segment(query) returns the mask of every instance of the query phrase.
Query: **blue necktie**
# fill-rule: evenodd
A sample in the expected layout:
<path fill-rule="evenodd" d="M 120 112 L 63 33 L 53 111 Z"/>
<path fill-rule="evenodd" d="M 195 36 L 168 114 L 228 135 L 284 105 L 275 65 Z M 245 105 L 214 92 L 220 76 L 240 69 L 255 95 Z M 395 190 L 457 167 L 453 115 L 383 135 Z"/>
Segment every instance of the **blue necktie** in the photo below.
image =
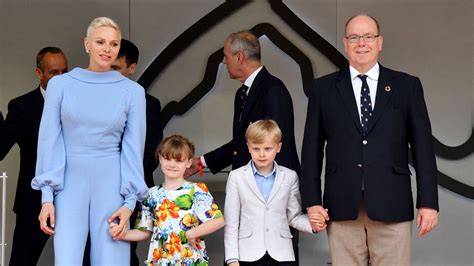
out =
<path fill-rule="evenodd" d="M 368 76 L 364 75 L 360 75 L 358 76 L 362 81 L 360 105 L 361 111 L 361 125 L 364 131 L 365 132 L 366 132 L 369 120 L 372 115 L 372 107 L 369 87 L 366 80 Z"/>

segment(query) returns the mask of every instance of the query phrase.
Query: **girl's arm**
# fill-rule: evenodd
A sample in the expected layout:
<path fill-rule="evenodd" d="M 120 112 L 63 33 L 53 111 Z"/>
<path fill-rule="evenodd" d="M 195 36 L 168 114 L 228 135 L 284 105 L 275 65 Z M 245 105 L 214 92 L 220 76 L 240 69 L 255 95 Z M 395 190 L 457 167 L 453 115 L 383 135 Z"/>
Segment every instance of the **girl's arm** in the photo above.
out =
<path fill-rule="evenodd" d="M 207 221 L 203 223 L 198 226 L 186 231 L 186 237 L 188 241 L 192 246 L 196 247 L 196 239 L 200 238 L 201 237 L 212 233 L 218 230 L 223 227 L 224 227 L 225 223 L 224 219 L 225 218 L 221 217 L 220 218 L 212 219 Z"/>
<path fill-rule="evenodd" d="M 133 230 L 126 231 L 128 232 L 122 237 L 113 237 L 113 240 L 117 240 L 136 241 L 141 241 L 146 240 L 150 237 L 151 233 L 150 231 L 146 230 L 133 229 Z M 118 230 L 119 226 L 118 224 L 114 223 L 110 223 L 109 230 L 110 235 L 113 236 L 116 230 Z"/>

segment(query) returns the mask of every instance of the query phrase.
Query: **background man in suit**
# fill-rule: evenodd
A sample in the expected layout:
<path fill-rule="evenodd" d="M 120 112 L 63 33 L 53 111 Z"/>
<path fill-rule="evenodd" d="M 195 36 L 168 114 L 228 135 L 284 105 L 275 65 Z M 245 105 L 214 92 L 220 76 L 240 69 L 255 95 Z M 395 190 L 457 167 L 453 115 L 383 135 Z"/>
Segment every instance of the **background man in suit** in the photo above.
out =
<path fill-rule="evenodd" d="M 235 169 L 247 164 L 251 158 L 245 141 L 245 132 L 249 124 L 254 121 L 267 118 L 275 120 L 283 132 L 283 146 L 281 152 L 277 155 L 276 160 L 279 164 L 299 172 L 300 165 L 296 149 L 294 134 L 294 119 L 292 99 L 287 89 L 281 80 L 271 75 L 261 63 L 260 43 L 255 35 L 247 31 L 242 31 L 229 35 L 224 44 L 224 57 L 223 62 L 226 66 L 231 79 L 238 80 L 244 84 L 236 92 L 234 104 L 233 131 L 233 138 L 227 143 L 195 160 L 188 174 L 193 174 L 197 172 L 198 160 L 213 173 L 215 174 L 230 165 Z"/>
<path fill-rule="evenodd" d="M 303 206 L 307 208 L 309 214 L 317 212 L 328 215 L 321 205 L 329 209 L 331 221 L 327 227 L 333 265 L 367 265 L 370 258 L 371 265 L 410 265 L 410 249 L 413 214 L 413 203 L 407 150 L 410 146 L 416 172 L 418 213 L 415 221 L 421 236 L 429 232 L 438 224 L 438 204 L 436 164 L 431 137 L 431 127 L 424 99 L 420 80 L 413 76 L 385 68 L 377 63 L 383 42 L 377 21 L 372 17 L 365 15 L 357 15 L 348 20 L 343 44 L 351 66 L 338 72 L 316 79 L 311 88 L 303 143 L 302 160 L 301 190 Z M 321 201 L 321 175 L 325 144 L 326 159 L 324 201 Z"/>
<path fill-rule="evenodd" d="M 35 174 L 36 158 L 39 126 L 44 103 L 44 96 L 48 82 L 53 76 L 62 74 L 68 71 L 67 59 L 61 49 L 54 47 L 45 47 L 37 53 L 35 75 L 40 81 L 40 85 L 32 91 L 10 101 L 8 105 L 8 112 L 5 122 L 0 112 L 0 159 L 2 161 L 16 142 L 20 149 L 20 168 L 13 211 L 16 215 L 16 224 L 13 237 L 12 251 L 10 259 L 10 265 L 36 265 L 49 236 L 43 233 L 38 226 L 38 217 L 41 207 L 41 192 L 31 189 L 31 181 Z"/>
<path fill-rule="evenodd" d="M 161 108 L 160 101 L 156 98 L 145 92 L 146 104 L 146 120 L 147 124 L 145 145 L 144 154 L 144 177 L 148 187 L 154 187 L 153 174 L 154 170 L 157 168 L 158 164 L 155 158 L 155 151 L 158 145 L 161 141 L 163 137 L 163 132 L 161 124 L 160 115 Z M 137 66 L 139 55 L 139 50 L 135 44 L 125 39 L 121 39 L 121 46 L 116 60 L 112 65 L 113 69 L 118 71 L 123 75 L 129 78 L 134 74 Z M 131 242 L 131 266 L 141 265 L 135 251 L 137 246 L 137 242 Z M 137 208 L 130 218 L 130 224 L 133 228 L 136 218 Z"/>

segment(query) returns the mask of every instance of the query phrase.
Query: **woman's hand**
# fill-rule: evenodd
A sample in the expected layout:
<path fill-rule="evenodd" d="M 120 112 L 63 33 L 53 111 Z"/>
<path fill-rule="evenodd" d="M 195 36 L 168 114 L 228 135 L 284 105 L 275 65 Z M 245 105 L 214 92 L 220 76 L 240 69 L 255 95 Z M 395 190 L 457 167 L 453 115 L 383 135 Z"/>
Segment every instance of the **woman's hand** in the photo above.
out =
<path fill-rule="evenodd" d="M 48 202 L 42 204 L 42 208 L 40 214 L 38 218 L 40 223 L 40 227 L 43 232 L 49 235 L 53 235 L 54 233 L 55 219 L 55 209 L 53 203 Z M 50 227 L 48 224 L 48 218 L 49 220 Z"/>
<path fill-rule="evenodd" d="M 110 224 L 114 222 L 114 220 L 118 219 L 119 223 L 117 227 L 115 228 L 114 233 L 111 237 L 115 240 L 122 239 L 126 236 L 128 229 L 128 227 L 129 219 L 133 211 L 126 207 L 121 207 L 110 216 L 108 220 L 109 224 Z"/>

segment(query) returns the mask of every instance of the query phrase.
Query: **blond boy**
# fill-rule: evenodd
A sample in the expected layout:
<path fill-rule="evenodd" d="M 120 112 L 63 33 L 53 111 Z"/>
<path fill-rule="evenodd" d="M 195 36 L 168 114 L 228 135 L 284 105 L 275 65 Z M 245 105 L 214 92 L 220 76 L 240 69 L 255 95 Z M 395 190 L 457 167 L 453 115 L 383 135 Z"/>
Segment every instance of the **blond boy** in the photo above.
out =
<path fill-rule="evenodd" d="M 274 160 L 281 149 L 282 132 L 274 120 L 258 120 L 250 125 L 246 132 L 247 145 L 252 159 L 248 164 L 230 172 L 226 188 L 225 211 L 226 222 L 224 238 L 225 248 L 225 260 L 228 265 L 295 265 L 295 257 L 292 244 L 292 237 L 289 226 L 304 232 L 313 233 L 308 216 L 302 213 L 298 176 L 295 171 L 279 165 Z M 311 218 L 318 225 L 317 231 L 323 230 L 326 226 L 323 216 L 318 215 Z"/>

